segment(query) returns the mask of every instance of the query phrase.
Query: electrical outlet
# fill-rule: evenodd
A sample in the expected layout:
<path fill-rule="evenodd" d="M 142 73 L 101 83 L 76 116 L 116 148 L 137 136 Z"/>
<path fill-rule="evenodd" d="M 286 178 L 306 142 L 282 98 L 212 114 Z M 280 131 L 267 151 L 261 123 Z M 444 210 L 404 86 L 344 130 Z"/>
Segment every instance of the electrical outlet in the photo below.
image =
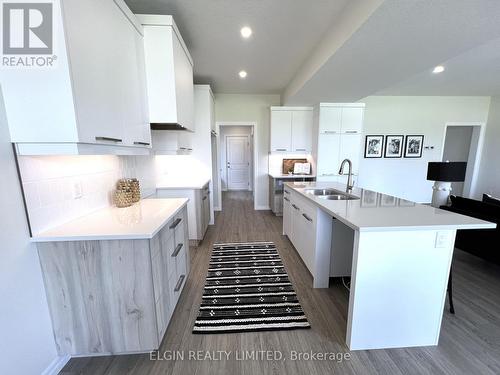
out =
<path fill-rule="evenodd" d="M 74 199 L 78 199 L 82 198 L 83 194 L 82 189 L 82 185 L 81 181 L 75 181 L 73 185 L 73 197 Z"/>
<path fill-rule="evenodd" d="M 436 233 L 435 248 L 445 248 L 449 246 L 450 240 L 450 233 L 448 232 L 438 232 Z"/>

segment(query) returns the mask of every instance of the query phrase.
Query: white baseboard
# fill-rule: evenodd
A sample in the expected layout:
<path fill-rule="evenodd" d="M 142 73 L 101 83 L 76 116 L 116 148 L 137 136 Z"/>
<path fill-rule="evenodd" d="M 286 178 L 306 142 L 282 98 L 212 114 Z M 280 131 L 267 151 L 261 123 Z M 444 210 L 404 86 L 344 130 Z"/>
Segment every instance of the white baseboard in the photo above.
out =
<path fill-rule="evenodd" d="M 270 206 L 265 206 L 257 205 L 259 206 L 255 206 L 255 210 L 270 210 Z"/>
<path fill-rule="evenodd" d="M 69 361 L 71 358 L 71 356 L 67 355 L 63 356 L 59 356 L 55 358 L 47 368 L 43 371 L 41 375 L 55 375 L 59 374 L 59 373 Z"/>

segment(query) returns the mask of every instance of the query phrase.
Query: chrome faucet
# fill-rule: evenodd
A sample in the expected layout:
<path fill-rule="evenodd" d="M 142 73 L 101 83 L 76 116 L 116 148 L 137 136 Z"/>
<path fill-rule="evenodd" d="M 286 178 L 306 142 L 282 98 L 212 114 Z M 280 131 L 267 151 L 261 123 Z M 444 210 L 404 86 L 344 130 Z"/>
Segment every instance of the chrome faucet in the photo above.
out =
<path fill-rule="evenodd" d="M 348 164 L 348 178 L 346 192 L 350 193 L 353 187 L 352 176 L 352 163 L 350 159 L 344 159 L 341 164 L 339 171 L 339 175 L 343 175 L 343 171 L 345 163 L 347 162 Z"/>

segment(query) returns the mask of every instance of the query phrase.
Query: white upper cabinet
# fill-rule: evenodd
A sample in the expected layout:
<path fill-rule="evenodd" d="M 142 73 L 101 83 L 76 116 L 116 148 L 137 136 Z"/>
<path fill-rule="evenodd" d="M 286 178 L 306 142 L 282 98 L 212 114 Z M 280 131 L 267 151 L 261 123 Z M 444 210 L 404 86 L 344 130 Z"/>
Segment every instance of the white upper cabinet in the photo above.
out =
<path fill-rule="evenodd" d="M 360 133 L 362 132 L 363 125 L 364 107 L 364 103 L 363 105 L 355 106 L 343 107 L 342 109 L 341 128 L 341 132 L 349 134 Z"/>
<path fill-rule="evenodd" d="M 110 153 L 135 154 L 134 149 L 148 148 L 150 143 L 149 119 L 146 103 L 146 91 L 142 27 L 122 0 L 65 0 L 63 4 L 59 1 L 54 1 L 54 54 L 57 58 L 52 68 L 11 69 L 2 71 L 0 78 L 12 142 L 18 143 L 18 152 L 49 154 L 66 153 L 98 153 L 96 145 L 117 146 L 129 146 L 128 151 L 123 149 Z M 85 146 L 92 148 L 85 151 Z"/>
<path fill-rule="evenodd" d="M 290 152 L 291 150 L 292 117 L 292 112 L 290 111 L 279 110 L 271 108 L 271 152 Z"/>
<path fill-rule="evenodd" d="M 312 130 L 313 114 L 312 110 L 300 110 L 296 111 L 292 111 L 292 127 L 291 150 L 293 152 L 311 152 L 312 148 Z"/>
<path fill-rule="evenodd" d="M 271 107 L 270 152 L 285 152 L 310 153 L 312 149 L 312 139 L 313 109 L 310 107 Z"/>
<path fill-rule="evenodd" d="M 317 135 L 318 139 L 317 146 L 313 153 L 316 160 L 317 181 L 335 181 L 342 182 L 345 180 L 344 176 L 339 176 L 340 163 L 345 159 L 351 159 L 353 166 L 353 174 L 358 174 L 360 160 L 362 149 L 362 138 L 364 107 L 364 103 L 321 103 L 317 108 L 317 115 L 315 119 L 314 129 L 319 130 Z"/>
<path fill-rule="evenodd" d="M 193 74 L 193 61 L 172 17 L 164 15 L 138 15 L 144 29 L 144 41 L 150 122 L 154 128 L 183 128 L 194 131 L 194 97 Z"/>
<path fill-rule="evenodd" d="M 326 106 L 320 105 L 321 110 L 321 114 L 319 120 L 319 133 L 332 134 L 340 133 L 341 129 L 342 107 Z"/>

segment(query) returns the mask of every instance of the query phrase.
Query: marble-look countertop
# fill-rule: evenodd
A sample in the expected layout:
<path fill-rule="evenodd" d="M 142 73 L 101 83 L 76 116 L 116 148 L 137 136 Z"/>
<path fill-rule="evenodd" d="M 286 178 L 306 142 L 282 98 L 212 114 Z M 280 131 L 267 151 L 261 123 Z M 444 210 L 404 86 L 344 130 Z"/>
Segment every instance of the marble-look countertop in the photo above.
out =
<path fill-rule="evenodd" d="M 189 200 L 185 198 L 171 198 L 167 199 L 145 199 L 140 201 L 129 207 L 124 208 L 112 207 L 104 208 L 82 217 L 48 230 L 35 234 L 32 238 L 33 242 L 73 241 L 88 240 L 112 240 L 135 239 L 149 239 L 155 236 L 158 231 L 186 205 Z"/>
<path fill-rule="evenodd" d="M 292 189 L 327 213 L 355 230 L 366 231 L 400 230 L 467 229 L 476 229 L 495 228 L 497 224 L 425 205 L 420 204 L 385 194 L 355 187 L 350 194 L 360 198 L 353 200 L 326 200 L 305 192 L 306 190 L 316 188 L 320 189 L 331 188 L 344 192 L 347 190 L 345 184 L 330 182 L 287 182 L 284 186 Z"/>
<path fill-rule="evenodd" d="M 210 179 L 201 179 L 203 180 L 191 181 L 181 181 L 183 180 L 172 182 L 174 181 L 159 181 L 156 185 L 156 189 L 182 190 L 184 189 L 189 190 L 197 190 L 201 189 L 210 182 Z"/>

